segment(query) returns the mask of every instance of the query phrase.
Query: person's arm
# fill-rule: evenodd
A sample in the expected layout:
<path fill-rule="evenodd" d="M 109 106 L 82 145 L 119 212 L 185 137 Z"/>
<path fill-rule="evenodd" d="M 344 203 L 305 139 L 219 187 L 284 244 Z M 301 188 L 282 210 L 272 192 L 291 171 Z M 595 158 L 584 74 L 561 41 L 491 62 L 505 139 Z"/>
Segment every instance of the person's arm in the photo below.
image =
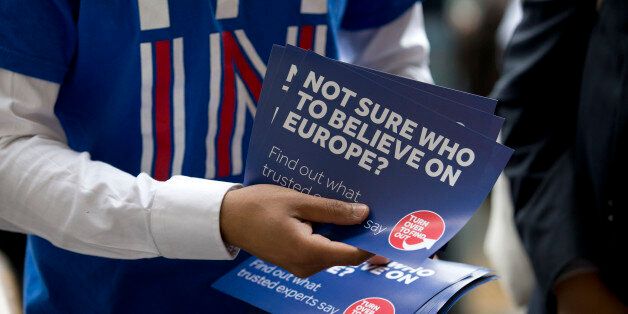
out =
<path fill-rule="evenodd" d="M 237 251 L 224 244 L 223 239 L 259 257 L 277 264 L 298 275 L 307 276 L 332 265 L 358 264 L 372 254 L 345 244 L 331 241 L 312 232 L 310 221 L 343 224 L 358 224 L 368 215 L 368 206 L 311 196 L 277 186 L 259 185 L 233 190 L 237 184 L 180 176 L 175 176 L 164 182 L 157 181 L 144 174 L 133 176 L 105 163 L 91 160 L 89 154 L 72 151 L 65 143 L 65 137 L 53 110 L 59 88 L 58 84 L 0 69 L 0 200 L 0 228 L 38 235 L 65 249 L 81 253 L 114 258 L 133 259 L 160 256 L 185 259 L 232 259 Z"/>
<path fill-rule="evenodd" d="M 60 247 L 81 253 L 116 258 L 139 258 L 161 256 L 176 258 L 217 259 L 233 258 L 234 252 L 229 252 L 223 243 L 218 227 L 220 206 L 223 195 L 235 184 L 181 177 L 175 177 L 165 182 L 157 182 L 145 174 L 135 177 L 104 163 L 91 160 L 89 154 L 72 151 L 66 144 L 64 134 L 53 110 L 59 88 L 58 84 L 0 69 L 0 200 L 0 228 L 39 235 Z"/>
<path fill-rule="evenodd" d="M 505 53 L 502 75 L 496 86 L 492 96 L 499 100 L 498 114 L 506 118 L 502 136 L 506 145 L 516 150 L 505 172 L 511 182 L 511 188 L 516 214 L 516 224 L 524 245 L 531 259 L 540 289 L 552 300 L 555 293 L 559 305 L 569 304 L 568 294 L 559 293 L 582 285 L 572 285 L 580 280 L 563 280 L 595 276 L 590 267 L 584 268 L 577 261 L 586 261 L 588 252 L 584 245 L 585 231 L 581 224 L 582 216 L 586 211 L 589 195 L 580 189 L 574 154 L 576 119 L 583 65 L 590 32 L 595 19 L 595 1 L 530 0 L 523 2 L 523 19 L 515 31 Z M 606 290 L 597 290 L 588 294 L 602 293 Z M 551 301 L 547 306 L 554 306 Z"/>

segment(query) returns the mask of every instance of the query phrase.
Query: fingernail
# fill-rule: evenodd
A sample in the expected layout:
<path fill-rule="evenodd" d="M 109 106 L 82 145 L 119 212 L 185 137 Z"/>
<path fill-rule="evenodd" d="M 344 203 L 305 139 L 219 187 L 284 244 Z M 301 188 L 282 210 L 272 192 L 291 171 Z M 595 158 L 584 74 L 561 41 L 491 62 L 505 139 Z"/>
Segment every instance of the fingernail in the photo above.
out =
<path fill-rule="evenodd" d="M 359 203 L 352 203 L 352 214 L 355 218 L 362 219 L 368 214 L 369 209 L 367 205 Z"/>

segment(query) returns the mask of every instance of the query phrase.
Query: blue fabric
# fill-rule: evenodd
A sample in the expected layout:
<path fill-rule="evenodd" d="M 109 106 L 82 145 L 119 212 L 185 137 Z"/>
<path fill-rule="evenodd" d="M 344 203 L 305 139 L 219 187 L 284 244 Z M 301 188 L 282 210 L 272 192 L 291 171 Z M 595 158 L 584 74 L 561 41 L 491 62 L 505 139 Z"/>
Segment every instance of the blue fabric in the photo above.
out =
<path fill-rule="evenodd" d="M 342 28 L 349 30 L 358 30 L 376 27 L 390 22 L 406 11 L 407 9 L 417 1 L 408 0 L 386 1 L 381 1 L 373 0 L 369 1 L 359 0 L 347 0 L 347 9 L 344 13 L 341 25 Z"/>
<path fill-rule="evenodd" d="M 206 177 L 207 147 L 206 142 L 209 126 L 210 47 L 209 38 L 212 33 L 222 32 L 234 35 L 236 30 L 243 30 L 262 61 L 268 58 L 273 43 L 285 44 L 289 26 L 312 30 L 321 25 L 327 25 L 325 53 L 334 58 L 337 54 L 335 35 L 341 26 L 352 29 L 377 27 L 393 19 L 416 1 L 359 1 L 329 0 L 325 14 L 300 13 L 301 1 L 240 1 L 237 18 L 215 19 L 216 1 L 194 0 L 169 0 L 168 13 L 169 27 L 145 30 L 140 29 L 140 9 L 137 1 L 2 0 L 0 8 L 0 67 L 27 75 L 62 84 L 55 110 L 73 150 L 90 152 L 92 159 L 105 162 L 134 175 L 141 173 L 142 147 L 141 115 L 142 90 L 140 44 L 150 43 L 153 64 L 157 63 L 157 41 L 169 42 L 171 55 L 173 38 L 182 38 L 185 80 L 185 147 L 181 175 Z M 244 312 L 249 307 L 210 288 L 210 284 L 246 257 L 244 253 L 235 261 L 193 261 L 158 258 L 137 260 L 118 260 L 81 255 L 57 248 L 42 238 L 29 236 L 25 277 L 25 308 L 27 313 L 171 313 Z M 254 114 L 246 111 L 242 141 L 242 156 L 244 161 Z M 216 179 L 240 182 L 243 176 L 231 166 L 226 175 L 216 175 Z M 158 132 L 154 116 L 157 110 L 153 107 L 153 134 Z M 227 122 L 218 119 L 216 127 L 220 130 Z M 235 67 L 236 75 L 245 76 L 243 69 Z M 245 57 L 249 68 L 254 68 L 251 58 Z M 170 82 L 170 108 L 172 112 L 172 82 Z M 253 77 L 261 80 L 262 74 L 254 71 Z M 245 51 L 241 41 L 237 41 L 240 50 Z M 151 94 L 156 98 L 156 82 Z M 170 164 L 166 170 L 170 175 L 173 168 Z M 146 172 L 155 174 L 155 166 Z M 171 130 L 170 141 L 176 136 Z M 251 84 L 245 82 L 252 94 Z"/>
<path fill-rule="evenodd" d="M 70 65 L 77 37 L 74 15 L 77 8 L 75 4 L 62 0 L 31 0 L 27 1 L 0 1 L 0 58 L 0 66 L 17 72 L 55 82 L 61 82 Z"/>

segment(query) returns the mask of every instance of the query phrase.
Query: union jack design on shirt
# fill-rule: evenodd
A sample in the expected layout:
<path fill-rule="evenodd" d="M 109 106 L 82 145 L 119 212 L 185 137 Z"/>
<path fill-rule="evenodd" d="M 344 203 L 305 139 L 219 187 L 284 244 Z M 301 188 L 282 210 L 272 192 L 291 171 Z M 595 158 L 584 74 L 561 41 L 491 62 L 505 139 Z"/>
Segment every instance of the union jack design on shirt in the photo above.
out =
<path fill-rule="evenodd" d="M 256 104 L 260 94 L 262 81 L 267 67 L 243 28 L 235 28 L 208 34 L 209 56 L 209 91 L 207 132 L 204 145 L 206 153 L 204 178 L 221 178 L 242 175 L 245 156 L 243 149 L 248 143 L 244 137 L 247 127 L 255 116 Z M 185 68 L 191 65 L 184 59 L 185 36 L 140 43 L 141 71 L 141 120 L 142 144 L 141 171 L 151 174 L 157 180 L 167 180 L 170 176 L 182 174 L 186 145 L 186 83 Z M 285 43 L 298 46 L 325 55 L 328 28 L 326 24 L 312 25 L 290 25 L 285 28 Z M 141 31 L 148 31 L 170 27 L 169 6 L 168 0 L 138 0 Z M 214 14 L 216 20 L 239 19 L 240 0 L 218 0 Z M 301 0 L 300 14 L 327 15 L 327 0 Z"/>

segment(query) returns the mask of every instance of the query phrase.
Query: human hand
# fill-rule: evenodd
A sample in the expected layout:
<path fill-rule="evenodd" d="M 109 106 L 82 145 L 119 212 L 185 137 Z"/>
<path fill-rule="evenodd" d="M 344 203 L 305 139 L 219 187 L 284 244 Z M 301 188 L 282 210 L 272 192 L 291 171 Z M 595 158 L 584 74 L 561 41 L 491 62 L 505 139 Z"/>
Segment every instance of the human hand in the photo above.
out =
<path fill-rule="evenodd" d="M 368 262 L 373 265 L 385 265 L 391 262 L 391 260 L 383 256 L 379 255 L 375 255 L 368 259 Z M 438 258 L 435 254 L 434 256 L 433 254 L 432 259 L 438 259 Z"/>
<path fill-rule="evenodd" d="M 368 259 L 368 262 L 373 265 L 383 265 L 388 264 L 391 260 L 383 256 L 379 255 L 376 255 Z"/>
<path fill-rule="evenodd" d="M 300 277 L 308 277 L 328 267 L 339 265 L 357 265 L 374 255 L 344 243 L 332 241 L 318 234 L 314 234 L 310 222 L 331 223 L 341 225 L 359 224 L 368 216 L 369 210 L 366 205 L 339 201 L 305 194 L 289 189 L 273 185 L 254 185 L 227 192 L 222 203 L 220 217 L 220 226 L 223 240 L 232 245 L 239 247 L 260 258 L 277 265 Z"/>
<path fill-rule="evenodd" d="M 597 273 L 592 272 L 577 275 L 563 280 L 556 284 L 554 290 L 557 302 L 557 313 L 628 313 L 628 309 L 605 285 L 599 277 Z"/>

